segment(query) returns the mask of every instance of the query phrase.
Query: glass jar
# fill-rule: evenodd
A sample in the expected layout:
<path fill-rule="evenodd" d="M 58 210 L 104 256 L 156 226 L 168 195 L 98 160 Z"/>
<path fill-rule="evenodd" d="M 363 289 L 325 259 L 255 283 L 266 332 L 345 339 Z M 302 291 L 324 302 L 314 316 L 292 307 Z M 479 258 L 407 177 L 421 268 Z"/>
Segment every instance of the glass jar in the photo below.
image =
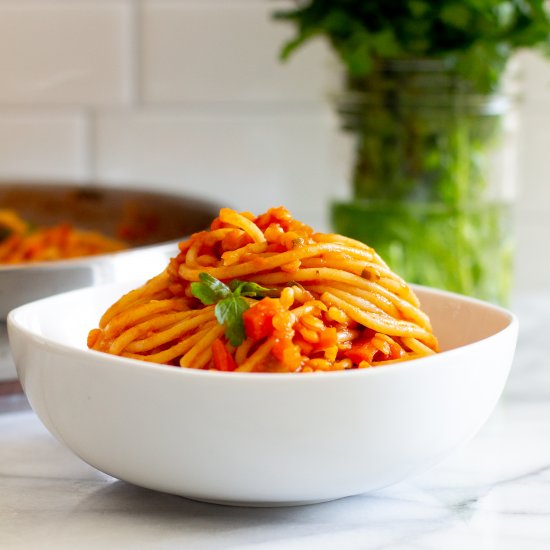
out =
<path fill-rule="evenodd" d="M 515 193 L 515 157 L 513 105 L 505 95 L 479 95 L 440 60 L 386 60 L 365 79 L 348 81 L 348 90 L 337 102 L 343 128 L 354 135 L 356 150 L 352 177 L 353 201 L 332 203 L 332 221 L 335 231 L 365 242 L 376 249 L 393 270 L 410 282 L 442 288 L 503 304 L 507 302 L 511 286 L 513 247 L 512 201 Z"/>

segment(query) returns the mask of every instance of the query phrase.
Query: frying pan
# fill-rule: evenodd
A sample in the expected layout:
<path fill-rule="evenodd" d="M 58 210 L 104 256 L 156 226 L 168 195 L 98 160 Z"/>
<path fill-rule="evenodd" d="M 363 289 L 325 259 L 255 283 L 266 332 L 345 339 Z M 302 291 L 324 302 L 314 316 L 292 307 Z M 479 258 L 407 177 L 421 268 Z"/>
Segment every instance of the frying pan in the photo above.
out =
<path fill-rule="evenodd" d="M 126 188 L 111 188 L 97 184 L 83 184 L 27 182 L 0 183 L 0 208 L 13 210 L 36 226 L 49 226 L 67 222 L 81 229 L 98 231 L 107 236 L 122 237 L 130 245 L 127 250 L 107 254 L 64 260 L 14 265 L 0 264 L 0 381 L 15 377 L 5 333 L 5 318 L 10 310 L 25 303 L 44 297 L 73 289 L 115 281 L 142 280 L 153 276 L 163 270 L 170 258 L 177 253 L 177 242 L 195 232 L 207 228 L 219 210 L 219 205 L 209 201 L 183 195 Z"/>

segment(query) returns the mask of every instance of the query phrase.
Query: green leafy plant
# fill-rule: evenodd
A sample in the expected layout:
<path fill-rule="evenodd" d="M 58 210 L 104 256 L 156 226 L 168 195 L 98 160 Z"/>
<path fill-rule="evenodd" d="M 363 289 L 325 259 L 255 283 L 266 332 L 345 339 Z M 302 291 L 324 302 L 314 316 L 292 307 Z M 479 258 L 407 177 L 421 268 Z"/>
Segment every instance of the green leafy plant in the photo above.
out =
<path fill-rule="evenodd" d="M 234 347 L 239 345 L 245 340 L 245 333 L 242 315 L 250 306 L 245 297 L 254 298 L 261 298 L 274 294 L 271 290 L 252 282 L 235 279 L 227 285 L 216 278 L 205 272 L 200 272 L 198 282 L 191 283 L 191 293 L 205 305 L 215 305 L 215 315 L 219 324 L 225 326 L 225 336 Z"/>
<path fill-rule="evenodd" d="M 493 155 L 501 144 L 503 119 L 509 104 L 500 91 L 508 61 L 515 52 L 528 47 L 550 53 L 550 6 L 543 0 L 396 0 L 388 3 L 375 0 L 297 0 L 295 8 L 276 11 L 274 16 L 295 26 L 295 36 L 282 47 L 281 55 L 284 60 L 313 37 L 325 38 L 342 62 L 345 80 L 335 102 L 344 129 L 355 136 L 355 160 L 351 177 L 353 199 L 332 204 L 332 221 L 335 231 L 362 240 L 375 247 L 393 269 L 412 282 L 441 287 L 505 304 L 510 287 L 513 245 L 510 236 L 511 210 L 490 185 Z"/>
<path fill-rule="evenodd" d="M 500 135 L 500 115 L 506 107 L 491 100 L 500 87 L 505 67 L 512 54 L 522 48 L 538 48 L 550 54 L 550 7 L 545 0 L 396 0 L 388 3 L 375 0 L 307 0 L 296 2 L 297 8 L 274 12 L 276 18 L 293 24 L 297 35 L 284 45 L 281 53 L 283 60 L 307 41 L 318 36 L 326 38 L 341 60 L 345 71 L 345 93 L 340 95 L 337 104 L 345 129 L 358 135 L 353 176 L 354 198 L 361 199 L 442 201 L 448 204 L 481 200 L 486 187 L 488 153 Z"/>
<path fill-rule="evenodd" d="M 521 48 L 539 48 L 550 53 L 550 15 L 546 0 L 396 0 L 389 2 L 374 0 L 308 0 L 296 2 L 297 8 L 275 11 L 275 18 L 292 23 L 296 28 L 296 36 L 286 44 L 281 57 L 286 58 L 301 45 L 314 37 L 321 36 L 328 40 L 341 59 L 351 79 L 361 79 L 373 71 L 381 59 L 400 58 L 435 58 L 443 60 L 448 69 L 456 71 L 478 92 L 486 93 L 497 89 L 507 61 L 514 52 Z"/>

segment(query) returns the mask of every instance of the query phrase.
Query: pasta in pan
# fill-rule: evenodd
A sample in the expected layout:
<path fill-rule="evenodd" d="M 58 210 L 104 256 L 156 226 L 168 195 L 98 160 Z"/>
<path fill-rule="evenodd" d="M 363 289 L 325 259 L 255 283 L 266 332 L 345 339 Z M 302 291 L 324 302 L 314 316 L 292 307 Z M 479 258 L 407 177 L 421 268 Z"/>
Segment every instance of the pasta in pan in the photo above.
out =
<path fill-rule="evenodd" d="M 96 231 L 86 231 L 78 229 L 67 223 L 63 223 L 47 227 L 34 227 L 12 210 L 0 210 L 0 264 L 12 264 L 47 261 L 74 258 L 118 251 L 127 248 L 126 244 L 120 240 L 108 237 Z"/>
<path fill-rule="evenodd" d="M 208 230 L 197 233 L 179 244 L 179 253 L 159 275 L 122 297 L 104 313 L 97 328 L 90 331 L 87 345 L 95 350 L 156 363 L 199 369 L 247 372 L 298 372 L 331 371 L 373 367 L 429 355 L 438 351 L 437 340 L 413 290 L 367 245 L 339 235 L 318 233 L 292 217 L 286 209 L 278 206 L 259 216 L 223 208 Z"/>

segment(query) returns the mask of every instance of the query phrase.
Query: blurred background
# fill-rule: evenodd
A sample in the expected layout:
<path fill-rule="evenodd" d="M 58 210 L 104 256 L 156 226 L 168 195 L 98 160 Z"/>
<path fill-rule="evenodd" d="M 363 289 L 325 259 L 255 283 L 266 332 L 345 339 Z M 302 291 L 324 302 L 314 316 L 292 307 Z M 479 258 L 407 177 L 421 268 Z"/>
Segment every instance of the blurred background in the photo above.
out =
<path fill-rule="evenodd" d="M 330 99 L 341 81 L 338 64 L 325 42 L 314 41 L 285 63 L 278 60 L 281 46 L 293 33 L 289 25 L 271 19 L 273 9 L 285 7 L 285 1 L 247 0 L 0 0 L 0 180 L 54 180 L 104 183 L 112 187 L 132 185 L 144 189 L 158 189 L 215 199 L 235 208 L 259 213 L 272 205 L 284 204 L 299 218 L 321 230 L 327 230 L 329 201 L 348 196 L 352 148 L 350 138 L 342 133 Z M 550 126 L 550 63 L 533 53 L 521 53 L 514 62 L 521 85 L 517 134 L 518 162 L 516 290 L 550 289 L 550 262 L 546 256 L 550 234 L 550 158 L 547 138 Z"/>

